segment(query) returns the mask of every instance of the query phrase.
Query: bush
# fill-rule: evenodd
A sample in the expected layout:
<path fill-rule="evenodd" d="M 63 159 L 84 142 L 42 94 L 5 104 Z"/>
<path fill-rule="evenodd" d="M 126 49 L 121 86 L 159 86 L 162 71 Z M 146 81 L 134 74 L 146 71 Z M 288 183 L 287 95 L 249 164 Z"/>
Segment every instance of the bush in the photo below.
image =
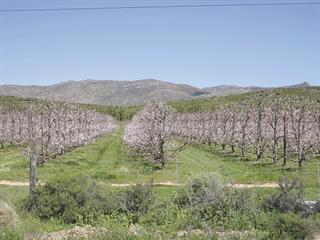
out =
<path fill-rule="evenodd" d="M 189 200 L 192 206 L 196 208 L 201 208 L 205 206 L 210 205 L 215 208 L 220 210 L 225 209 L 230 205 L 231 195 L 232 194 L 229 188 L 225 187 L 222 182 L 218 179 L 214 177 L 209 178 L 200 180 L 201 179 L 196 179 L 191 182 L 188 186 L 188 192 Z"/>
<path fill-rule="evenodd" d="M 189 205 L 199 217 L 201 220 L 210 221 L 221 222 L 221 220 L 228 217 L 232 211 L 236 211 L 240 213 L 247 211 L 252 208 L 255 207 L 254 200 L 249 192 L 245 191 L 239 191 L 226 186 L 219 178 L 220 177 L 213 176 L 203 179 L 197 179 L 192 181 L 187 187 L 186 193 L 182 192 L 175 197 L 174 201 L 180 208 L 185 207 Z"/>
<path fill-rule="evenodd" d="M 80 223 L 83 224 L 89 224 L 94 223 L 107 215 L 111 215 L 114 213 L 126 212 L 130 219 L 131 215 L 136 220 L 138 216 L 146 213 L 154 199 L 154 195 L 152 189 L 152 184 L 145 184 L 147 185 L 138 184 L 122 192 L 111 192 L 102 194 L 100 187 L 91 179 L 87 177 L 78 176 L 74 177 L 62 179 L 54 181 L 49 181 L 46 185 L 38 187 L 35 193 L 35 199 L 34 208 L 31 208 L 31 199 L 27 199 L 24 203 L 24 207 L 28 210 L 33 210 L 36 215 L 40 217 L 40 219 L 47 220 L 53 218 L 57 218 L 68 224 Z"/>
<path fill-rule="evenodd" d="M 320 200 L 318 201 L 317 201 L 313 207 L 312 212 L 316 214 L 316 213 L 320 213 Z"/>
<path fill-rule="evenodd" d="M 158 202 L 152 205 L 147 214 L 143 216 L 139 219 L 140 224 L 144 225 L 148 231 L 161 231 L 162 233 L 173 234 L 184 224 L 186 216 L 183 212 L 182 214 L 180 209 L 168 199 L 164 201 Z M 188 221 L 192 220 L 188 216 Z"/>
<path fill-rule="evenodd" d="M 12 207 L 8 204 L 6 202 L 0 201 L 0 229 L 3 229 L 9 227 L 14 227 L 16 226 L 18 221 L 18 217 L 13 207 Z"/>
<path fill-rule="evenodd" d="M 66 223 L 75 223 L 79 222 L 88 223 L 97 216 L 95 215 L 108 211 L 108 205 L 105 198 L 101 195 L 98 185 L 89 178 L 79 176 L 81 177 L 73 177 L 49 182 L 45 185 L 40 187 L 36 190 L 35 207 L 34 212 L 42 219 L 49 219 L 53 217 L 62 219 Z M 30 209 L 31 200 L 28 198 L 24 205 L 28 209 Z"/>
<path fill-rule="evenodd" d="M 263 203 L 263 207 L 267 210 L 271 211 L 276 210 L 280 212 L 286 213 L 290 212 L 299 213 L 304 213 L 308 212 L 308 208 L 304 201 L 302 193 L 303 188 L 301 183 L 297 179 L 289 180 L 285 178 L 279 179 L 279 184 L 280 188 L 278 192 L 266 198 Z"/>
<path fill-rule="evenodd" d="M 186 207 L 190 205 L 190 202 L 187 190 L 184 188 L 182 188 L 174 194 L 172 198 L 172 202 L 179 207 L 179 209 L 185 208 Z"/>
<path fill-rule="evenodd" d="M 129 188 L 123 193 L 121 204 L 121 207 L 123 211 L 131 213 L 145 214 L 148 210 L 151 204 L 154 200 L 154 195 L 152 187 L 152 183 L 144 185 L 139 183 Z"/>
<path fill-rule="evenodd" d="M 279 217 L 274 224 L 274 230 L 278 239 L 282 238 L 283 239 L 298 239 L 296 240 L 306 239 L 309 237 L 313 237 L 314 234 L 316 229 L 316 226 L 312 224 L 307 220 L 300 217 L 296 215 L 291 213 L 292 214 L 284 214 Z"/>

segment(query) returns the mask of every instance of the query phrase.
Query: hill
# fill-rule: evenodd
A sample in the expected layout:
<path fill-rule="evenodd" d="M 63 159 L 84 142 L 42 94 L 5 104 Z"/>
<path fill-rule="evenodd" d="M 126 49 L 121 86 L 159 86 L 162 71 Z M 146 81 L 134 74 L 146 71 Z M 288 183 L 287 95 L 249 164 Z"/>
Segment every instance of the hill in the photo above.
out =
<path fill-rule="evenodd" d="M 239 94 L 235 94 L 226 96 L 215 96 L 207 98 L 201 98 L 189 100 L 185 100 L 171 101 L 170 105 L 176 109 L 181 112 L 190 112 L 205 111 L 209 111 L 215 108 L 218 104 L 237 102 L 247 100 L 254 96 L 259 95 L 266 96 L 272 93 L 278 96 L 295 96 L 307 98 L 314 101 L 320 102 L 320 87 L 302 87 L 299 84 L 298 87 L 285 87 L 281 88 L 267 89 Z"/>
<path fill-rule="evenodd" d="M 118 106 L 129 105 L 143 104 L 152 100 L 159 101 L 164 101 L 180 99 L 185 99 L 204 94 L 200 89 L 184 84 L 177 84 L 150 79 L 149 80 L 127 81 L 99 81 L 95 80 L 69 81 L 47 86 L 32 86 L 4 85 L 0 86 L 0 95 L 39 98 L 49 98 L 53 100 L 62 101 L 81 103 L 108 105 L 120 105 Z"/>
<path fill-rule="evenodd" d="M 253 97 L 258 94 L 267 95 L 271 93 L 281 96 L 298 96 L 308 98 L 312 100 L 320 102 L 320 87 L 288 87 L 284 88 L 266 89 L 262 90 L 254 91 L 238 94 L 234 94 L 223 96 L 218 96 L 205 97 L 189 99 L 184 99 L 168 101 L 168 104 L 176 109 L 180 112 L 188 112 L 205 111 L 209 111 L 214 108 L 219 104 L 236 102 L 245 100 Z M 102 113 L 105 113 L 115 117 L 118 121 L 129 120 L 134 116 L 136 112 L 142 109 L 143 104 L 130 105 L 126 106 L 117 106 L 97 104 L 79 104 L 84 107 L 94 109 Z M 26 98 L 7 96 L 0 96 L 0 105 L 13 105 L 22 107 L 31 102 L 36 102 L 37 100 L 33 98 Z M 207 94 L 206 96 L 211 96 Z"/>
<path fill-rule="evenodd" d="M 266 88 L 255 86 L 244 87 L 231 85 L 221 85 L 217 86 L 205 88 L 201 89 L 204 91 L 209 92 L 209 95 L 214 96 L 224 96 L 233 94 L 237 94 L 250 92 L 255 91 L 266 89 L 268 88 Z"/>
<path fill-rule="evenodd" d="M 247 87 L 224 85 L 200 89 L 186 84 L 177 84 L 151 79 L 145 79 L 147 80 L 126 81 L 98 80 L 69 81 L 47 86 L 0 85 L 0 96 L 10 96 L 25 97 L 44 99 L 51 99 L 57 101 L 63 101 L 77 103 L 119 106 L 138 105 L 147 103 L 151 101 L 167 101 L 202 98 L 217 96 L 225 96 L 242 93 L 253 92 L 267 89 L 255 86 Z M 292 86 L 288 86 L 285 88 L 309 87 L 309 83 L 302 83 Z"/>

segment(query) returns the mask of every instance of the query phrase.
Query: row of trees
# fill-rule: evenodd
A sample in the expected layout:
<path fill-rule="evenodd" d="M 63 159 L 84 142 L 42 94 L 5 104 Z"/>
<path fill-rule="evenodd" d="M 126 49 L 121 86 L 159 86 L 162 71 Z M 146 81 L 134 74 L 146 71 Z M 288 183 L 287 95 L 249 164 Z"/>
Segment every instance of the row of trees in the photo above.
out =
<path fill-rule="evenodd" d="M 131 122 L 126 126 L 123 138 L 125 144 L 135 151 L 142 154 L 147 157 L 151 158 L 154 162 L 160 164 L 161 168 L 165 165 L 165 161 L 175 156 L 187 143 L 183 141 L 181 145 L 176 141 L 171 141 L 172 137 L 172 132 L 169 128 L 174 116 L 172 109 L 163 103 L 154 103 L 149 105 L 148 105 L 134 116 Z"/>
<path fill-rule="evenodd" d="M 124 136 L 124 142 L 130 147 L 152 157 L 156 162 L 161 156 L 164 163 L 165 159 L 165 146 L 174 140 L 178 140 L 182 143 L 202 143 L 220 145 L 224 151 L 228 146 L 232 152 L 239 151 L 244 158 L 247 153 L 254 153 L 258 161 L 264 156 L 272 158 L 275 163 L 282 159 L 282 164 L 285 165 L 291 154 L 297 156 L 299 168 L 308 157 L 308 155 L 316 152 L 320 154 L 320 112 L 319 104 L 310 101 L 306 99 L 290 98 L 281 98 L 270 95 L 269 97 L 256 97 L 244 102 L 232 104 L 224 104 L 210 112 L 192 113 L 177 113 L 163 104 L 152 104 L 148 106 L 134 117 L 131 123 L 127 127 Z"/>
<path fill-rule="evenodd" d="M 45 163 L 50 159 L 62 154 L 68 150 L 91 141 L 101 135 L 106 134 L 113 130 L 116 126 L 112 117 L 98 113 L 92 110 L 85 110 L 77 106 L 67 104 L 63 104 L 48 102 L 50 103 L 33 105 L 25 109 L 20 109 L 12 106 L 0 107 L 0 145 L 3 149 L 5 143 L 10 143 L 16 145 L 27 145 L 34 144 L 33 154 L 37 156 L 38 163 Z"/>
<path fill-rule="evenodd" d="M 49 102 L 45 104 L 38 103 L 31 105 L 27 108 L 22 109 L 15 106 L 0 107 L 0 142 L 2 149 L 6 142 L 17 145 L 27 145 L 28 149 L 27 153 L 30 159 L 30 208 L 35 208 L 37 180 L 37 164 L 46 162 L 50 159 L 62 154 L 66 151 L 87 143 L 102 135 L 109 133 L 117 126 L 111 116 L 101 114 L 93 110 L 86 110 L 74 105 Z"/>

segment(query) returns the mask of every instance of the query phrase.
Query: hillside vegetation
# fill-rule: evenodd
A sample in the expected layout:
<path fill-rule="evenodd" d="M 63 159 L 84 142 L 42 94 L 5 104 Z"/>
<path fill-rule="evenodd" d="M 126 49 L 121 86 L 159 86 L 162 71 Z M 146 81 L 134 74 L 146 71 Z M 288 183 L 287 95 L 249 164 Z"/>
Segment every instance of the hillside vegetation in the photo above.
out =
<path fill-rule="evenodd" d="M 65 101 L 75 103 L 81 103 L 107 105 L 120 106 L 125 106 L 139 104 L 144 104 L 152 100 L 161 101 L 165 101 L 179 99 L 187 99 L 206 93 L 195 87 L 184 84 L 177 84 L 151 79 L 145 79 L 147 80 L 127 81 L 117 81 L 107 80 L 101 81 L 95 80 L 69 81 L 47 86 L 30 86 L 8 85 L 0 85 L 0 95 L 37 98 L 42 99 L 50 98 L 55 101 Z"/>
<path fill-rule="evenodd" d="M 227 96 L 233 94 L 252 92 L 260 90 L 271 90 L 271 88 L 265 88 L 257 86 L 246 87 L 226 85 L 214 86 L 201 89 L 187 84 L 178 84 L 152 79 L 147 79 L 131 81 L 97 80 L 87 80 L 78 81 L 68 81 L 46 86 L 0 85 L 0 95 L 11 96 L 36 98 L 41 99 L 50 99 L 56 101 L 66 101 L 70 103 L 79 103 L 105 105 L 118 106 L 125 106 L 146 104 L 152 101 L 165 102 L 176 100 L 181 100 L 196 99 L 204 97 L 219 96 Z M 285 86 L 285 88 L 289 88 L 310 87 L 309 83 L 305 82 L 303 83 L 290 86 Z"/>
<path fill-rule="evenodd" d="M 280 88 L 268 90 L 260 90 L 258 91 L 240 94 L 236 94 L 225 96 L 218 96 L 207 98 L 206 97 L 189 100 L 169 101 L 168 104 L 175 109 L 180 112 L 198 112 L 209 111 L 216 108 L 217 106 L 222 104 L 242 101 L 247 100 L 255 96 L 259 95 L 266 96 L 273 92 L 277 96 L 298 96 L 308 98 L 315 101 L 320 101 L 320 87 L 298 87 L 296 88 Z M 143 107 L 143 105 L 117 106 L 104 105 L 88 104 L 80 104 L 84 107 L 94 109 L 102 113 L 108 114 L 114 117 L 120 121 L 131 120 L 135 113 L 139 112 Z M 0 105 L 12 104 L 22 106 L 31 102 L 42 101 L 32 98 L 25 98 L 9 96 L 0 96 Z"/>
<path fill-rule="evenodd" d="M 259 95 L 263 96 L 267 96 L 271 93 L 278 97 L 297 96 L 320 102 L 320 87 L 303 87 L 299 88 L 280 88 L 269 90 L 261 90 L 253 92 L 219 97 L 219 96 L 208 98 L 195 99 L 191 100 L 177 101 L 172 101 L 168 104 L 181 112 L 188 112 L 209 111 L 214 109 L 219 105 L 227 103 L 231 103 L 244 101 Z"/>
<path fill-rule="evenodd" d="M 224 96 L 215 96 L 209 98 L 205 97 L 188 100 L 167 101 L 168 105 L 174 108 L 179 112 L 202 112 L 209 111 L 213 110 L 222 104 L 231 103 L 235 103 L 243 101 L 248 100 L 257 96 L 267 96 L 273 94 L 277 97 L 296 96 L 301 97 L 315 101 L 320 103 L 320 87 L 299 87 L 295 88 L 282 88 L 262 90 L 250 92 L 239 94 L 235 94 Z M 86 105 L 94 108 L 103 113 L 109 114 L 113 116 L 118 120 L 131 120 L 132 116 L 143 108 L 143 105 L 122 106 L 120 107 L 97 105 Z"/>

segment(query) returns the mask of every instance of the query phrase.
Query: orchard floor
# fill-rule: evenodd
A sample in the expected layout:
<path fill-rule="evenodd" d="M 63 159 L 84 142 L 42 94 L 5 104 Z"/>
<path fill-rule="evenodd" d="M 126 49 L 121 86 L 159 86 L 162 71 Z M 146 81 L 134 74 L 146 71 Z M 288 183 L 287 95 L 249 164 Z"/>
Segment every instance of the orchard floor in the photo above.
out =
<path fill-rule="evenodd" d="M 106 187 L 110 187 L 130 185 L 139 182 L 145 182 L 152 181 L 155 183 L 164 183 L 168 182 L 171 184 L 158 184 L 158 189 L 164 189 L 161 195 L 170 195 L 180 185 L 186 184 L 190 180 L 194 178 L 202 177 L 213 174 L 218 174 L 229 183 L 238 184 L 253 184 L 262 185 L 266 183 L 275 183 L 281 177 L 286 176 L 299 178 L 303 183 L 305 187 L 305 196 L 309 199 L 316 199 L 320 191 L 318 184 L 317 170 L 318 172 L 317 164 L 320 160 L 319 156 L 308 160 L 304 165 L 302 170 L 297 169 L 297 164 L 291 161 L 286 168 L 281 167 L 281 163 L 277 164 L 271 164 L 271 161 L 267 159 L 257 162 L 253 160 L 244 160 L 230 153 L 224 153 L 218 148 L 203 146 L 189 146 L 180 153 L 176 159 L 169 161 L 165 169 L 159 170 L 155 170 L 153 165 L 143 158 L 128 155 L 126 149 L 123 147 L 121 139 L 123 128 L 117 128 L 112 135 L 106 136 L 99 139 L 95 142 L 78 148 L 45 164 L 38 167 L 38 174 L 39 182 L 45 182 L 66 176 L 78 174 L 92 177 Z M 10 146 L 6 146 L 4 149 L 0 149 L 0 181 L 28 182 L 29 164 L 27 156 L 22 154 L 22 149 Z M 6 186 L 0 185 L 0 196 L 4 197 Z M 18 186 L 16 188 L 22 189 L 28 187 Z M 264 191 L 272 191 L 272 189 L 264 189 Z"/>

